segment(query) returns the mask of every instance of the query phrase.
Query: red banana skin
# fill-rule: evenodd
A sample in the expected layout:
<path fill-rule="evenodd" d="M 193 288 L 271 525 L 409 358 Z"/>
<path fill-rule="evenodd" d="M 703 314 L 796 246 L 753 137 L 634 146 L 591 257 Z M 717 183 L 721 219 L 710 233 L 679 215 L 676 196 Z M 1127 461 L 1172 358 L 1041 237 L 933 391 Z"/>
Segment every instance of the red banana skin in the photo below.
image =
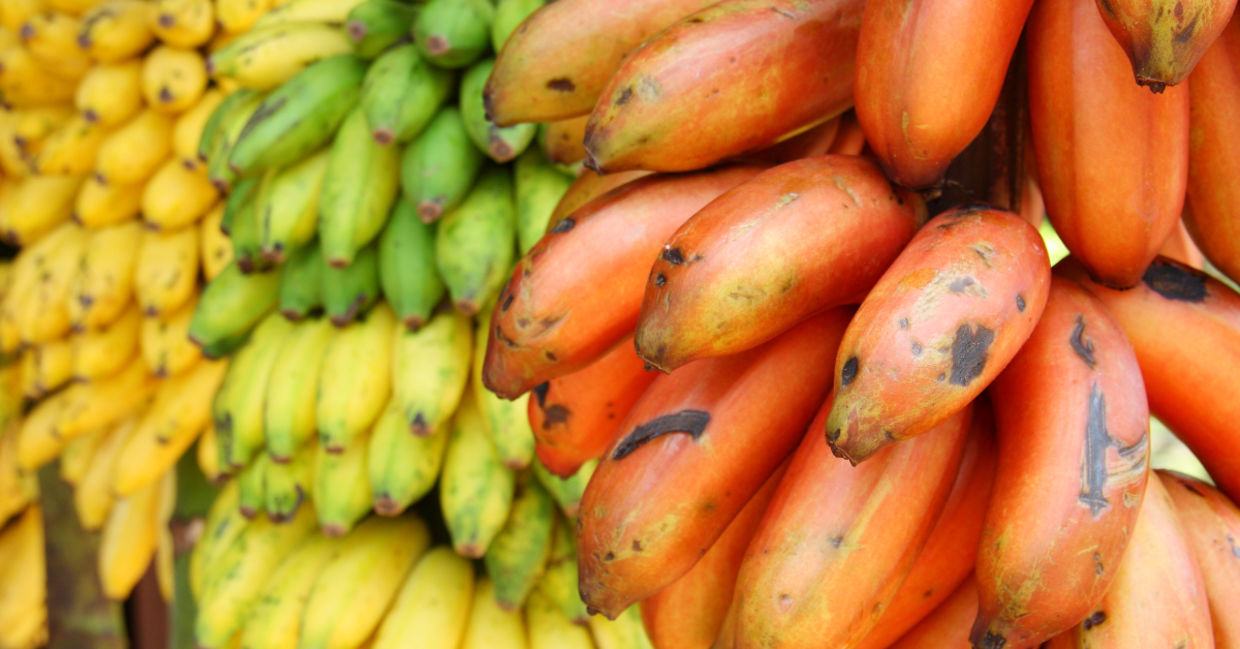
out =
<path fill-rule="evenodd" d="M 869 0 L 866 4 L 858 45 L 855 89 L 856 113 L 867 139 L 889 177 L 904 187 L 925 188 L 939 183 L 952 160 L 980 133 L 992 112 L 1033 0 Z"/>
<path fill-rule="evenodd" d="M 1240 122 L 1240 17 L 1233 17 L 1225 30 L 1201 59 L 1190 78 L 1190 142 L 1187 193 L 1183 220 L 1194 240 L 1211 263 L 1233 280 L 1240 276 L 1240 182 L 1240 143 L 1235 136 L 1235 125 Z"/>
<path fill-rule="evenodd" d="M 831 387 L 830 361 L 853 309 L 840 308 L 809 319 L 768 344 L 745 353 L 703 361 L 656 379 L 629 413 L 616 440 L 603 457 L 587 485 L 579 511 L 578 536 L 579 591 L 588 608 L 613 618 L 632 604 L 651 595 L 687 573 L 716 540 L 770 474 L 796 445 L 802 432 Z"/>
<path fill-rule="evenodd" d="M 889 443 L 925 433 L 971 401 L 995 378 L 1032 331 L 1046 302 L 1050 271 L 1046 250 L 1036 229 L 1014 213 L 983 207 L 961 207 L 943 213 L 927 222 L 890 266 L 863 301 L 842 342 L 835 364 L 837 386 L 834 404 L 826 423 L 827 440 L 836 455 L 858 464 Z"/>
<path fill-rule="evenodd" d="M 997 417 L 998 463 L 989 507 L 984 520 L 976 566 L 980 603 L 970 641 L 980 649 L 1033 647 L 1074 625 L 1090 613 L 1112 582 L 1134 526 L 1146 484 L 1149 458 L 1148 407 L 1136 356 L 1124 333 L 1097 298 L 1068 278 L 1054 276 L 1045 310 L 1032 335 L 989 389 Z"/>
<path fill-rule="evenodd" d="M 820 435 L 830 405 L 829 400 L 811 423 L 742 561 L 733 604 L 736 649 L 798 649 L 808 647 L 853 648 L 875 625 L 910 570 L 941 511 L 958 472 L 970 428 L 972 406 L 966 405 L 928 434 L 882 450 L 871 461 L 855 467 L 834 459 Z"/>
<path fill-rule="evenodd" d="M 683 224 L 668 240 L 651 269 L 634 338 L 638 355 L 660 370 L 671 371 L 697 359 L 738 353 L 771 339 L 810 315 L 839 305 L 859 303 L 925 220 L 925 204 L 918 195 L 892 186 L 874 162 L 854 156 L 828 155 L 790 162 L 770 169 L 716 198 Z"/>
<path fill-rule="evenodd" d="M 1072 254 L 1080 259 L 1099 282 L 1122 289 L 1135 285 L 1179 219 L 1184 200 L 1188 167 L 1189 121 L 1188 88 L 1181 84 L 1156 95 L 1134 84 L 1128 60 L 1104 24 L 1092 0 L 1038 0 L 1030 15 L 1027 34 L 1029 108 L 1038 179 L 1050 220 Z"/>
<path fill-rule="evenodd" d="M 993 426 L 993 413 L 988 399 L 984 395 L 974 401 L 973 426 L 975 430 L 967 443 L 957 476 L 942 511 L 906 578 L 879 618 L 879 622 L 854 649 L 885 649 L 919 623 L 948 598 L 973 572 L 983 519 L 989 500 L 995 474 L 996 454 Z M 966 642 L 968 630 L 976 613 L 976 599 L 974 594 L 961 636 Z"/>
<path fill-rule="evenodd" d="M 612 442 L 621 422 L 658 373 L 644 369 L 644 362 L 635 354 L 630 338 L 623 341 L 593 363 L 575 372 L 549 380 L 535 387 L 528 402 L 528 416 L 535 439 L 535 452 L 550 472 L 563 478 L 573 475 L 584 462 L 599 457 Z"/>
<path fill-rule="evenodd" d="M 1181 220 L 1160 249 L 1159 255 L 1172 259 L 1198 270 L 1204 270 L 1205 257 L 1193 240 L 1185 225 L 1185 220 Z"/>
<path fill-rule="evenodd" d="M 670 26 L 629 55 L 608 82 L 590 116 L 585 132 L 586 166 L 605 172 L 639 169 L 681 171 L 702 168 L 743 153 L 763 149 L 803 127 L 844 112 L 852 103 L 855 52 L 864 0 L 723 0 Z"/>
<path fill-rule="evenodd" d="M 970 574 L 943 602 L 906 634 L 890 646 L 890 649 L 970 649 L 968 637 L 971 623 L 977 607 L 978 595 L 976 579 Z"/>
<path fill-rule="evenodd" d="M 564 218 L 595 198 L 631 181 L 651 174 L 652 172 L 641 170 L 603 175 L 588 169 L 583 169 L 575 181 L 571 184 L 555 207 L 547 225 L 547 231 L 552 230 Z"/>
<path fill-rule="evenodd" d="M 687 574 L 639 603 L 643 624 L 654 649 L 710 649 L 719 634 L 731 602 L 737 574 L 746 549 L 787 466 L 786 459 L 741 510 L 719 538 Z"/>
<path fill-rule="evenodd" d="M 841 116 L 836 116 L 814 127 L 765 149 L 756 152 L 745 158 L 763 161 L 772 164 L 780 164 L 806 158 L 824 155 L 830 152 L 840 128 Z"/>
<path fill-rule="evenodd" d="M 632 181 L 588 203 L 560 221 L 518 262 L 493 311 L 483 371 L 483 385 L 503 398 L 514 399 L 544 381 L 581 369 L 606 353 L 633 331 L 639 314 L 645 279 L 662 243 L 696 211 L 723 192 L 759 173 L 760 166 L 733 166 L 689 174 L 653 176 Z"/>
<path fill-rule="evenodd" d="M 1163 92 L 1166 85 L 1175 85 L 1189 78 L 1199 60 L 1223 30 L 1233 14 L 1237 0 L 1095 0 L 1097 8 L 1107 27 L 1128 58 L 1137 84 L 1147 86 L 1154 93 Z"/>
<path fill-rule="evenodd" d="M 1080 264 L 1070 257 L 1056 265 L 1056 272 L 1071 277 L 1098 297 L 1123 329 L 1136 353 L 1152 414 L 1168 426 L 1199 458 L 1219 488 L 1234 501 L 1240 498 L 1240 427 L 1240 400 L 1218 397 L 1240 393 L 1236 368 L 1240 366 L 1240 295 L 1207 274 L 1161 256 L 1152 263 L 1138 286 L 1125 291 L 1116 291 L 1090 281 Z"/>
<path fill-rule="evenodd" d="M 1211 608 L 1201 574 L 1166 487 L 1155 473 L 1151 473 L 1146 494 L 1129 543 L 1110 589 L 1076 626 L 1052 639 L 1046 649 L 1127 649 L 1137 647 L 1181 647 L 1185 649 L 1213 649 L 1216 645 L 1212 637 Z M 1223 613 L 1234 616 L 1235 610 Z"/>
<path fill-rule="evenodd" d="M 1215 488 L 1197 479 L 1172 471 L 1160 470 L 1156 472 L 1173 501 L 1177 515 L 1202 576 L 1207 598 L 1210 603 L 1214 642 L 1218 649 L 1240 649 L 1240 616 L 1235 615 L 1240 608 L 1240 508 Z"/>
<path fill-rule="evenodd" d="M 840 115 L 840 125 L 836 137 L 827 153 L 849 155 L 861 155 L 867 148 L 865 136 L 858 122 L 854 111 L 850 111 Z"/>
<path fill-rule="evenodd" d="M 543 143 L 543 150 L 548 160 L 558 164 L 571 165 L 584 159 L 585 154 L 583 142 L 585 125 L 588 117 L 584 115 L 577 117 L 551 122 L 546 124 Z"/>

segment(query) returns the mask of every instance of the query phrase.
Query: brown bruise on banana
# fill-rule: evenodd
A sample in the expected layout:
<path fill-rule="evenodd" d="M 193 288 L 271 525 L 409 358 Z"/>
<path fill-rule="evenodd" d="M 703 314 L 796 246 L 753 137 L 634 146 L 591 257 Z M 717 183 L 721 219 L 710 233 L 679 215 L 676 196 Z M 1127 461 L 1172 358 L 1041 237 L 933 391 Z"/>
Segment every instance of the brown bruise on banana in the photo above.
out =
<path fill-rule="evenodd" d="M 1096 368 L 1096 359 L 1093 353 L 1095 348 L 1092 340 L 1085 338 L 1084 334 L 1085 326 L 1083 315 L 1078 313 L 1075 320 L 1074 328 L 1069 338 L 1069 344 L 1074 353 L 1085 362 L 1086 365 L 1092 370 Z"/>
<path fill-rule="evenodd" d="M 1152 290 L 1168 300 L 1196 303 L 1204 302 L 1209 295 L 1205 274 L 1188 267 L 1169 260 L 1160 259 L 1154 261 L 1143 274 L 1142 281 Z"/>
<path fill-rule="evenodd" d="M 1106 397 L 1095 381 L 1090 388 L 1085 440 L 1081 461 L 1081 488 L 1077 501 L 1090 509 L 1092 517 L 1096 520 L 1113 505 L 1104 494 L 1109 483 L 1121 490 L 1127 485 L 1133 484 L 1144 478 L 1148 456 L 1148 431 L 1143 431 L 1139 439 L 1131 445 L 1126 445 L 1112 437 L 1107 427 Z M 1135 506 L 1135 502 L 1125 494 L 1122 503 L 1127 507 Z M 1116 454 L 1114 461 L 1110 457 L 1109 449 L 1115 449 Z"/>
<path fill-rule="evenodd" d="M 623 459 L 643 445 L 663 435 L 671 433 L 686 433 L 696 442 L 705 430 L 711 418 L 710 413 L 701 410 L 687 409 L 678 412 L 662 415 L 636 427 L 621 439 L 612 454 L 613 461 Z"/>
<path fill-rule="evenodd" d="M 543 382 L 533 388 L 532 392 L 537 406 L 543 413 L 543 421 L 541 427 L 544 430 L 550 430 L 554 425 L 566 424 L 571 414 L 569 409 L 559 404 L 552 404 L 548 406 L 546 402 L 546 398 L 549 390 L 549 382 Z"/>
<path fill-rule="evenodd" d="M 979 324 L 971 327 L 967 322 L 957 328 L 951 347 L 951 357 L 952 361 L 950 383 L 959 386 L 967 386 L 983 372 L 988 358 L 988 351 L 995 338 L 995 331 Z"/>

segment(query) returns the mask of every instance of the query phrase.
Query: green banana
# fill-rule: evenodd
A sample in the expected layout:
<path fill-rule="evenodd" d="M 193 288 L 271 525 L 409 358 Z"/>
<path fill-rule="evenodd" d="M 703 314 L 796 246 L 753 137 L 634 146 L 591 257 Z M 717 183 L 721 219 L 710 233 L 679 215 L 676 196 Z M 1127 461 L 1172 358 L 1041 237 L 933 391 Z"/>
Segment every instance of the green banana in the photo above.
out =
<path fill-rule="evenodd" d="M 556 507 L 550 496 L 532 476 L 523 473 L 518 479 L 508 520 L 489 546 L 484 557 L 487 574 L 494 580 L 496 601 L 505 609 L 511 611 L 520 609 L 529 593 L 537 583 L 545 569 L 551 548 Z"/>
<path fill-rule="evenodd" d="M 466 196 L 486 157 L 473 145 L 458 107 L 450 106 L 441 109 L 426 128 L 410 143 L 403 153 L 401 164 L 401 189 L 406 200 L 417 208 L 419 216 L 428 223 L 439 219 L 445 211 L 455 208 Z"/>
<path fill-rule="evenodd" d="M 604 615 L 594 615 L 589 617 L 588 624 L 594 640 L 594 648 L 599 649 L 653 649 L 653 645 L 645 631 L 641 616 L 640 607 L 634 605 L 627 608 L 613 620 L 608 620 Z"/>
<path fill-rule="evenodd" d="M 354 51 L 359 57 L 370 60 L 380 56 L 382 52 L 401 40 L 410 37 L 411 29 L 419 9 L 406 3 L 393 0 L 366 0 L 352 9 L 349 13 L 346 22 L 346 28 L 350 37 L 354 44 Z"/>
<path fill-rule="evenodd" d="M 214 561 L 230 547 L 232 543 L 247 525 L 247 521 L 241 514 L 239 508 L 240 490 L 236 480 L 231 480 L 222 487 L 211 504 L 204 521 L 201 534 L 192 551 L 189 568 L 189 578 L 191 589 L 196 599 L 200 597 L 209 574 L 214 574 Z"/>
<path fill-rule="evenodd" d="M 515 214 L 511 179 L 507 169 L 493 165 L 484 170 L 463 202 L 443 217 L 436 232 L 436 262 L 454 305 L 463 313 L 471 315 L 478 313 L 496 296 L 506 281 L 515 256 Z"/>
<path fill-rule="evenodd" d="M 271 92 L 245 124 L 228 156 L 228 165 L 240 176 L 255 175 L 268 169 L 288 166 L 325 145 L 345 117 L 356 106 L 366 66 L 365 62 L 350 54 L 334 56 L 317 61 Z"/>
<path fill-rule="evenodd" d="M 567 478 L 561 478 L 553 474 L 540 462 L 532 462 L 531 466 L 536 477 L 548 491 L 566 516 L 576 517 L 582 496 L 591 476 L 598 464 L 598 459 L 591 459 L 581 465 L 577 472 Z"/>
<path fill-rule="evenodd" d="M 259 108 L 267 97 L 267 93 L 244 89 L 239 89 L 223 101 L 213 114 L 211 120 L 218 119 L 214 125 L 208 122 L 209 130 L 205 130 L 200 141 L 199 156 L 207 166 L 207 176 L 220 193 L 228 193 L 237 179 L 237 174 L 229 165 L 229 158 L 240 134 L 249 120 Z"/>
<path fill-rule="evenodd" d="M 423 326 L 443 297 L 446 291 L 435 262 L 435 226 L 421 222 L 415 208 L 407 201 L 398 199 L 378 242 L 379 279 L 384 296 L 407 329 L 415 330 Z"/>
<path fill-rule="evenodd" d="M 224 209 L 220 221 L 220 230 L 226 235 L 231 236 L 239 216 L 248 209 L 248 205 L 254 200 L 259 184 L 259 178 L 247 178 L 237 183 L 225 200 Z"/>
<path fill-rule="evenodd" d="M 245 341 L 251 329 L 268 313 L 275 308 L 280 280 L 279 269 L 258 273 L 243 274 L 234 259 L 204 289 L 190 324 L 188 332 L 191 341 L 200 346 L 205 357 L 218 358 L 229 353 Z"/>
<path fill-rule="evenodd" d="M 345 266 L 351 263 L 356 253 L 378 235 L 384 226 L 393 202 L 398 197 L 400 152 L 397 147 L 378 145 L 371 136 L 364 112 L 359 108 L 350 113 L 342 123 L 330 150 L 327 172 L 320 195 L 318 230 L 323 257 L 333 266 Z"/>
<path fill-rule="evenodd" d="M 322 291 L 322 273 L 323 263 L 317 241 L 312 241 L 306 245 L 293 251 L 283 266 L 278 297 L 279 309 L 285 318 L 296 321 L 321 312 L 323 304 Z"/>
<path fill-rule="evenodd" d="M 325 313 L 335 327 L 342 327 L 363 316 L 381 298 L 377 245 L 373 243 L 359 250 L 351 263 L 342 268 L 323 263 L 320 268 L 321 292 Z"/>
<path fill-rule="evenodd" d="M 392 48 L 377 58 L 371 66 L 363 82 L 360 102 L 375 141 L 382 145 L 409 141 L 424 129 L 451 93 L 455 80 L 453 72 L 434 67 L 423 60 L 413 44 L 403 44 Z M 380 2 L 400 5 L 390 0 L 371 0 L 367 3 Z"/>
<path fill-rule="evenodd" d="M 442 465 L 447 438 L 446 434 L 418 436 L 410 432 L 399 409 L 393 403 L 386 408 L 375 424 L 369 441 L 368 464 L 368 477 L 374 496 L 373 507 L 377 514 L 395 517 L 431 490 L 435 483 Z"/>
<path fill-rule="evenodd" d="M 500 164 L 518 157 L 530 144 L 538 132 L 538 124 L 533 122 L 517 124 L 509 127 L 497 127 L 487 119 L 483 96 L 483 89 L 494 66 L 494 58 L 488 58 L 470 67 L 461 80 L 459 102 L 462 117 L 471 139 L 478 148 Z"/>
<path fill-rule="evenodd" d="M 578 566 L 574 527 L 575 523 L 571 520 L 556 516 L 550 550 L 545 570 L 535 589 L 539 591 L 559 608 L 564 616 L 576 624 L 586 624 L 590 616 L 579 594 L 578 587 Z"/>
<path fill-rule="evenodd" d="M 276 264 L 282 264 L 290 254 L 306 245 L 316 235 L 318 200 L 325 176 L 329 149 L 326 147 L 286 167 L 267 170 L 259 184 L 254 208 L 258 225 L 259 246 L 263 260 Z"/>
<path fill-rule="evenodd" d="M 220 145 L 220 138 L 223 132 L 222 127 L 228 116 L 241 105 L 252 99 L 255 95 L 263 94 L 258 91 L 245 88 L 239 88 L 233 92 L 227 94 L 211 113 L 201 132 L 196 152 L 200 162 L 207 163 L 212 158 L 212 154 Z"/>
<path fill-rule="evenodd" d="M 390 611 L 376 632 L 373 649 L 404 649 L 412 646 L 421 649 L 457 649 L 466 630 L 473 596 L 474 582 L 473 567 L 468 560 L 457 555 L 448 547 L 440 546 L 430 550 L 418 561 L 393 603 Z"/>
<path fill-rule="evenodd" d="M 316 397 L 324 352 L 332 336 L 332 328 L 325 319 L 314 319 L 298 322 L 284 339 L 276 343 L 279 347 L 265 391 L 263 418 L 264 434 L 267 453 L 280 464 L 292 461 L 306 442 L 310 441 L 316 429 L 315 409 L 311 407 Z"/>
<path fill-rule="evenodd" d="M 414 40 L 422 54 L 435 65 L 445 68 L 461 68 L 467 66 L 486 54 L 490 46 L 490 25 L 494 17 L 494 8 L 488 0 L 430 0 L 422 8 L 413 25 Z"/>
<path fill-rule="evenodd" d="M 276 461 L 267 454 L 259 454 L 263 458 L 271 458 L 265 467 L 264 480 L 264 507 L 269 519 L 277 523 L 282 523 L 290 520 L 300 508 L 310 493 L 314 475 L 314 467 L 318 452 L 318 445 L 311 441 L 303 445 L 301 449 L 294 453 L 291 460 L 282 463 Z"/>
<path fill-rule="evenodd" d="M 366 318 L 334 331 L 324 353 L 315 403 L 317 424 L 321 444 L 330 453 L 342 453 L 350 448 L 355 438 L 369 429 L 389 400 L 391 393 L 392 371 L 391 359 L 394 331 L 397 327 L 394 314 L 386 303 L 379 302 Z"/>
<path fill-rule="evenodd" d="M 544 0 L 498 0 L 495 7 L 494 18 L 491 24 L 491 43 L 494 51 L 499 52 L 511 33 L 532 13 L 544 5 Z"/>
<path fill-rule="evenodd" d="M 233 248 L 233 258 L 243 273 L 261 272 L 271 268 L 272 264 L 261 256 L 260 226 L 256 209 L 261 178 L 247 178 L 239 181 L 236 190 L 230 195 L 225 208 L 225 214 L 221 222 L 223 228 L 225 225 Z"/>
<path fill-rule="evenodd" d="M 532 147 L 516 159 L 514 170 L 516 198 L 516 225 L 519 253 L 524 255 L 539 241 L 545 232 L 550 217 L 560 200 L 573 182 L 572 178 L 560 172 L 556 166 L 545 160 L 543 153 L 537 147 Z"/>
<path fill-rule="evenodd" d="M 242 515 L 249 519 L 253 519 L 264 510 L 265 499 L 264 488 L 265 476 L 270 462 L 266 453 L 260 453 L 252 461 L 237 471 L 237 479 L 240 490 L 239 508 Z"/>
<path fill-rule="evenodd" d="M 355 524 L 369 513 L 373 499 L 373 492 L 367 476 L 370 430 L 357 433 L 351 446 L 342 452 L 324 452 L 321 448 L 315 463 L 313 479 L 312 499 L 319 518 L 321 531 L 325 535 L 335 537 L 344 536 L 352 530 Z"/>
<path fill-rule="evenodd" d="M 481 415 L 477 410 L 474 397 L 468 393 L 462 400 L 453 421 L 440 481 L 440 503 L 446 525 L 456 553 L 472 558 L 484 557 L 489 545 L 507 521 L 514 489 L 514 474 L 502 465 L 487 437 Z"/>
<path fill-rule="evenodd" d="M 438 435 L 461 402 L 470 373 L 473 341 L 470 318 L 450 310 L 444 310 L 433 317 L 427 325 L 415 332 L 398 328 L 393 349 L 393 399 L 405 422 L 405 429 L 419 436 Z"/>
<path fill-rule="evenodd" d="M 219 438 L 220 466 L 238 469 L 248 464 L 264 444 L 264 404 L 267 386 L 275 367 L 281 344 L 293 332 L 293 324 L 276 313 L 271 313 L 256 327 L 251 340 L 235 357 L 213 402 L 212 417 Z"/>
<path fill-rule="evenodd" d="M 342 540 L 312 534 L 279 563 L 245 621 L 241 634 L 240 645 L 241 649 L 297 649 L 304 608 L 313 586 L 327 564 L 340 553 Z"/>
<path fill-rule="evenodd" d="M 520 469 L 529 465 L 534 455 L 535 441 L 528 414 L 529 396 L 528 392 L 513 400 L 503 399 L 484 387 L 482 375 L 489 330 L 485 323 L 490 323 L 492 306 L 488 306 L 478 317 L 479 326 L 474 329 L 474 353 L 472 361 L 471 380 L 472 391 L 477 400 L 477 405 L 482 416 L 485 429 L 502 463 L 510 469 Z"/>
<path fill-rule="evenodd" d="M 530 594 L 525 611 L 526 626 L 531 647 L 555 647 L 559 649 L 594 649 L 589 630 L 573 623 L 562 614 L 558 606 L 541 592 L 536 590 Z"/>

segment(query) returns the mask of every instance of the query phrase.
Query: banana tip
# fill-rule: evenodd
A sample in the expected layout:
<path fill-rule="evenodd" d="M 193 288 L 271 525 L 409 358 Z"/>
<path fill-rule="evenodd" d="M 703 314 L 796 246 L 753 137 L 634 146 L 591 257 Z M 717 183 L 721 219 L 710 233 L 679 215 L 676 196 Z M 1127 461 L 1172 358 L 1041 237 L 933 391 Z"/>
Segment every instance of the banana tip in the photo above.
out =
<path fill-rule="evenodd" d="M 344 537 L 348 532 L 348 528 L 345 525 L 328 523 L 321 525 L 321 532 L 326 536 L 334 538 Z"/>
<path fill-rule="evenodd" d="M 479 559 L 483 558 L 486 550 L 474 541 L 469 543 L 458 544 L 453 547 L 458 554 L 466 558 Z"/>
<path fill-rule="evenodd" d="M 347 21 L 346 30 L 350 38 L 356 43 L 361 41 L 366 35 L 368 30 L 366 24 L 357 20 Z"/>
<path fill-rule="evenodd" d="M 394 134 L 390 128 L 375 128 L 372 133 L 372 137 L 376 143 L 382 146 L 390 145 L 395 139 Z"/>
<path fill-rule="evenodd" d="M 445 54 L 452 50 L 451 42 L 444 35 L 435 34 L 429 36 L 426 40 L 426 48 L 428 53 L 437 57 Z"/>
<path fill-rule="evenodd" d="M 382 516 L 389 517 L 399 516 L 403 509 L 400 504 L 387 495 L 381 495 L 376 497 L 373 503 L 373 508 L 376 513 Z"/>
<path fill-rule="evenodd" d="M 426 200 L 420 202 L 417 207 L 418 214 L 423 222 L 428 224 L 433 222 L 442 216 L 443 212 L 443 206 L 441 202 L 434 200 Z"/>

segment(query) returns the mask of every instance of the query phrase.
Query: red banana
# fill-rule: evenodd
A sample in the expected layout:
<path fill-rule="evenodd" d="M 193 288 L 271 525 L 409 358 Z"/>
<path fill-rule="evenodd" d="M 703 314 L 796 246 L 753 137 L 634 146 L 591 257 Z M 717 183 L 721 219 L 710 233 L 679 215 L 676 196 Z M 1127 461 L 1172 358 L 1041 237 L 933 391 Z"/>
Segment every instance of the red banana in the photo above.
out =
<path fill-rule="evenodd" d="M 865 136 L 858 122 L 854 111 L 849 111 L 840 116 L 840 125 L 836 137 L 827 153 L 849 155 L 861 155 L 867 148 Z"/>
<path fill-rule="evenodd" d="M 765 149 L 753 153 L 749 158 L 775 164 L 781 164 L 801 159 L 828 154 L 839 132 L 841 116 L 836 117 Z"/>
<path fill-rule="evenodd" d="M 906 634 L 890 646 L 890 649 L 970 649 L 968 637 L 971 623 L 977 608 L 978 592 L 975 576 L 969 575 L 943 602 Z"/>
<path fill-rule="evenodd" d="M 547 225 L 547 231 L 552 230 L 565 217 L 595 198 L 633 180 L 651 174 L 651 172 L 642 170 L 603 175 L 588 169 L 583 169 L 575 181 L 571 184 L 555 207 Z"/>
<path fill-rule="evenodd" d="M 1195 66 L 1229 21 L 1235 8 L 1236 0 L 1095 0 L 1097 8 L 1107 27 L 1129 59 L 1137 84 L 1147 86 L 1154 93 L 1163 92 L 1166 85 L 1174 85 L 1188 79 Z"/>
<path fill-rule="evenodd" d="M 1173 501 L 1180 523 L 1202 575 L 1206 596 L 1210 603 L 1215 646 L 1221 649 L 1240 649 L 1240 617 L 1236 613 L 1240 608 L 1240 508 L 1215 488 L 1199 480 L 1170 471 L 1158 470 L 1157 474 Z"/>

